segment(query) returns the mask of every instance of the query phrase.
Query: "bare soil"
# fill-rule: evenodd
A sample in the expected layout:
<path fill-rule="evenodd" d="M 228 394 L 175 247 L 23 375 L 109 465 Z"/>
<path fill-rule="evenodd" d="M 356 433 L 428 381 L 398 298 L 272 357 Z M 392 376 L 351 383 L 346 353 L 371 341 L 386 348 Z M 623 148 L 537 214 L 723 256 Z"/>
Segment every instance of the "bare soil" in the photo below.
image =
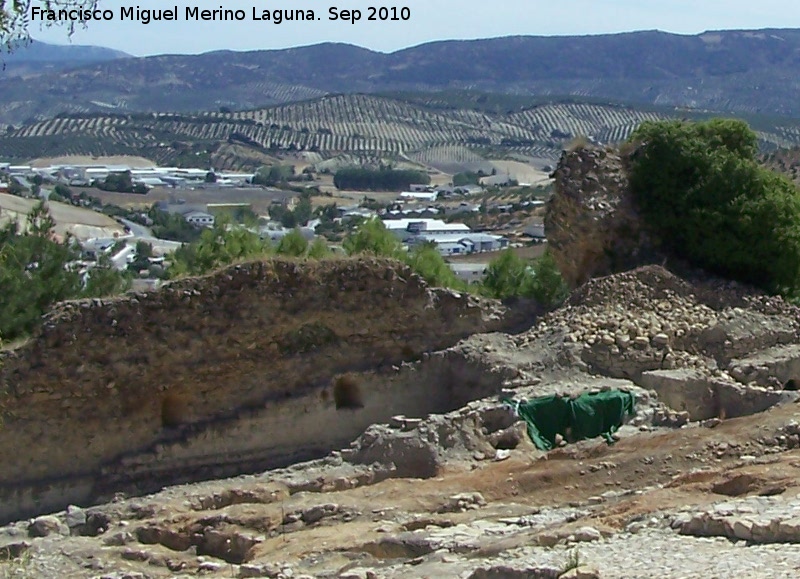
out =
<path fill-rule="evenodd" d="M 30 166 L 39 168 L 57 165 L 125 165 L 135 168 L 147 168 L 156 166 L 156 163 L 143 157 L 135 156 L 107 156 L 97 157 L 77 156 L 42 157 L 34 159 L 30 161 Z"/>
<path fill-rule="evenodd" d="M 451 256 L 446 259 L 453 263 L 488 263 L 499 256 L 501 252 L 496 251 L 457 256 Z M 527 260 L 538 258 L 543 254 L 546 248 L 546 244 L 528 246 L 511 248 L 517 256 Z"/>
<path fill-rule="evenodd" d="M 93 237 L 112 237 L 124 234 L 123 228 L 111 218 L 99 212 L 59 202 L 49 202 L 48 206 L 51 214 L 56 223 L 55 233 L 63 237 L 67 233 L 71 233 L 79 239 L 85 239 Z M 9 219 L 17 219 L 21 222 L 36 204 L 37 200 L 23 198 L 6 194 L 0 194 L 0 209 L 2 213 L 0 217 L 0 224 Z"/>
<path fill-rule="evenodd" d="M 184 202 L 190 205 L 205 205 L 211 203 L 249 203 L 255 213 L 266 212 L 272 202 L 298 196 L 293 192 L 262 188 L 234 188 L 176 189 L 161 187 L 157 187 L 150 190 L 144 195 L 103 191 L 95 188 L 73 188 L 76 193 L 84 191 L 89 195 L 98 199 L 105 204 L 113 204 L 121 207 L 142 209 L 162 201 L 173 203 Z"/>
<path fill-rule="evenodd" d="M 632 520 L 643 515 L 694 505 L 705 505 L 725 499 L 725 495 L 713 492 L 720 484 L 746 474 L 753 483 L 742 490 L 742 495 L 769 493 L 796 494 L 800 489 L 800 449 L 770 456 L 764 464 L 743 464 L 737 455 L 718 458 L 714 449 L 721 443 L 745 447 L 758 444 L 758 439 L 800 416 L 800 406 L 792 404 L 762 414 L 725 421 L 715 428 L 687 428 L 661 433 L 643 433 L 623 439 L 611 447 L 601 440 L 588 441 L 552 451 L 540 459 L 515 450 L 509 460 L 489 463 L 471 472 L 449 472 L 429 480 L 394 479 L 348 491 L 326 494 L 324 500 L 363 508 L 367 506 L 374 512 L 428 513 L 433 521 L 461 522 L 487 517 L 484 510 L 458 514 L 432 515 L 448 496 L 466 492 L 481 492 L 489 504 L 487 508 L 499 512 L 585 502 L 610 490 L 643 490 L 647 492 L 620 499 L 593 516 L 592 525 L 599 529 L 619 530 Z M 299 559 L 319 551 L 322 544 L 329 550 L 347 549 L 384 535 L 372 525 L 356 521 L 301 531 L 266 542 L 259 547 L 259 558 Z M 292 496 L 292 507 L 318 505 L 323 497 L 313 494 Z"/>

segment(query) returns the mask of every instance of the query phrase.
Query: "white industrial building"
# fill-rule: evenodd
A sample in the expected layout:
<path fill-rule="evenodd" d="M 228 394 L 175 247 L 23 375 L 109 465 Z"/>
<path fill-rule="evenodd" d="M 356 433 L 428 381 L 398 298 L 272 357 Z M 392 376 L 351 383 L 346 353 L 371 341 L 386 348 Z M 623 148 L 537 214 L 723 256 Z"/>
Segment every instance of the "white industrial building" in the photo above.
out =
<path fill-rule="evenodd" d="M 414 201 L 435 202 L 439 194 L 435 192 L 420 191 L 413 191 L 409 192 L 402 192 L 400 195 L 400 201 Z"/>
<path fill-rule="evenodd" d="M 434 243 L 442 256 L 461 255 L 500 250 L 508 246 L 508 240 L 501 236 L 472 232 L 464 233 L 436 234 L 422 233 L 407 240 L 409 247 L 426 243 Z"/>
<path fill-rule="evenodd" d="M 449 234 L 468 233 L 472 230 L 466 224 L 460 223 L 448 223 L 442 220 L 436 219 L 406 218 L 400 219 L 384 219 L 383 223 L 386 229 L 397 235 L 403 242 L 422 233 L 431 234 Z"/>

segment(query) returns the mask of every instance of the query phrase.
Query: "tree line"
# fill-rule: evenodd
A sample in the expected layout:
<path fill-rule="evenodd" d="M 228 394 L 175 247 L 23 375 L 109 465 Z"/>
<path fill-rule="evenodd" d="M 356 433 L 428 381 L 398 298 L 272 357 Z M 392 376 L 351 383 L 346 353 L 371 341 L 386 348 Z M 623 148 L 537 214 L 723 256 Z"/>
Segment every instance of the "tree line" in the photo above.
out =
<path fill-rule="evenodd" d="M 430 178 L 426 173 L 414 170 L 400 170 L 385 166 L 376 169 L 353 167 L 339 169 L 334 176 L 334 185 L 339 189 L 347 189 L 367 191 L 399 191 L 408 190 L 411 184 L 430 184 Z"/>

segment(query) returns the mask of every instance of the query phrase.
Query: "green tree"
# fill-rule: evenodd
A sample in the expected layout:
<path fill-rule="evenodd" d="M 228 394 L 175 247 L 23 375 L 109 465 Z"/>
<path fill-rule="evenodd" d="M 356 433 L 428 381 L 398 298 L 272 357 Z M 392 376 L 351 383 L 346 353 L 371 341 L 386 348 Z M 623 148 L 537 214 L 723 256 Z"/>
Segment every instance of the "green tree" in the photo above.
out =
<path fill-rule="evenodd" d="M 356 167 L 343 168 L 337 171 L 334 177 L 334 185 L 340 189 L 352 189 L 370 191 L 401 191 L 409 188 L 410 184 L 430 184 L 430 177 L 424 172 L 412 170 L 397 170 L 386 166 L 375 169 Z"/>
<path fill-rule="evenodd" d="M 530 282 L 530 288 L 529 292 L 531 297 L 541 304 L 549 308 L 553 308 L 559 306 L 567 297 L 569 293 L 568 288 L 556 263 L 552 255 L 548 250 L 541 257 L 534 261 L 533 268 L 533 278 Z"/>
<path fill-rule="evenodd" d="M 0 334 L 6 339 L 14 340 L 29 333 L 45 311 L 54 303 L 79 295 L 81 288 L 81 279 L 77 272 L 68 270 L 66 266 L 75 256 L 67 245 L 57 243 L 50 238 L 31 234 L 19 234 L 13 233 L 0 249 L 0 286 L 3 290 L 0 294 Z"/>
<path fill-rule="evenodd" d="M 201 231 L 187 222 L 181 215 L 162 211 L 154 205 L 148 212 L 148 216 L 153 222 L 152 230 L 154 235 L 159 238 L 187 243 L 197 240 L 201 236 Z"/>
<path fill-rule="evenodd" d="M 116 295 L 121 293 L 129 289 L 131 284 L 129 277 L 123 275 L 115 269 L 109 257 L 105 255 L 98 260 L 96 266 L 88 270 L 85 285 L 81 293 L 82 297 L 102 297 Z"/>
<path fill-rule="evenodd" d="M 153 247 L 150 243 L 140 240 L 135 244 L 135 249 L 137 256 L 147 259 L 153 256 Z"/>
<path fill-rule="evenodd" d="M 491 297 L 502 299 L 513 297 L 521 297 L 532 298 L 545 307 L 552 308 L 561 305 L 568 295 L 568 288 L 550 252 L 545 252 L 543 256 L 531 262 L 518 257 L 511 249 L 506 249 L 496 258 L 490 262 L 482 285 L 483 293 Z"/>
<path fill-rule="evenodd" d="M 295 228 L 298 224 L 297 220 L 293 211 L 287 210 L 281 214 L 280 221 L 283 227 L 289 229 Z"/>
<path fill-rule="evenodd" d="M 249 207 L 241 207 L 234 210 L 233 214 L 233 218 L 236 223 L 243 224 L 248 227 L 255 227 L 258 223 L 258 215 Z"/>
<path fill-rule="evenodd" d="M 453 186 L 457 187 L 466 185 L 477 184 L 479 183 L 480 176 L 478 173 L 470 172 L 464 172 L 453 175 Z"/>
<path fill-rule="evenodd" d="M 306 255 L 309 245 L 307 240 L 306 240 L 298 229 L 294 229 L 289 232 L 281 239 L 276 248 L 276 253 L 280 255 L 295 257 L 302 257 Z"/>
<path fill-rule="evenodd" d="M 68 203 L 72 201 L 73 195 L 73 191 L 67 186 L 61 183 L 56 184 L 50 197 L 52 200 L 55 196 L 57 200 L 62 200 Z"/>
<path fill-rule="evenodd" d="M 519 257 L 510 249 L 506 249 L 496 258 L 489 263 L 483 283 L 484 293 L 491 297 L 502 299 L 518 296 L 528 296 L 532 293 L 534 273 L 532 268 L 526 261 Z"/>
<path fill-rule="evenodd" d="M 349 235 L 344 239 L 343 248 L 348 255 L 369 254 L 376 256 L 403 259 L 406 254 L 401 243 L 395 235 L 387 229 L 380 219 L 369 219 L 364 221 Z"/>
<path fill-rule="evenodd" d="M 301 197 L 293 211 L 294 216 L 297 224 L 303 226 L 307 224 L 312 215 L 312 205 L 309 195 L 301 195 Z"/>
<path fill-rule="evenodd" d="M 28 231 L 32 236 L 45 239 L 54 239 L 55 233 L 55 222 L 44 202 L 38 202 L 31 210 L 27 217 Z"/>
<path fill-rule="evenodd" d="M 268 210 L 270 219 L 281 222 L 285 214 L 286 213 L 291 211 L 282 205 L 277 203 L 270 205 Z"/>
<path fill-rule="evenodd" d="M 259 236 L 241 227 L 230 227 L 226 219 L 219 217 L 213 228 L 205 229 L 198 240 L 189 244 L 182 246 L 173 253 L 170 277 L 174 278 L 185 275 L 198 275 L 206 273 L 224 265 L 247 259 L 254 259 L 266 256 L 271 252 L 271 245 L 266 241 L 261 240 Z"/>
<path fill-rule="evenodd" d="M 331 204 L 319 206 L 314 210 L 313 214 L 319 218 L 322 223 L 331 222 L 339 216 L 338 209 L 336 203 Z"/>
<path fill-rule="evenodd" d="M 54 223 L 44 203 L 38 203 L 28 216 L 28 227 L 22 232 L 16 222 L 11 222 L 0 229 L 0 318 L 0 334 L 4 339 L 13 340 L 30 333 L 45 312 L 56 302 L 72 298 L 124 289 L 124 281 L 119 273 L 113 270 L 99 273 L 94 281 L 84 287 L 82 277 L 74 263 L 78 256 L 70 238 L 63 242 L 57 241 L 54 232 Z"/>
<path fill-rule="evenodd" d="M 132 176 L 130 171 L 123 171 L 125 172 L 111 173 L 103 180 L 97 183 L 96 186 L 102 190 L 117 192 L 134 192 L 134 186 L 132 180 Z"/>
<path fill-rule="evenodd" d="M 8 193 L 15 196 L 23 196 L 25 189 L 16 179 L 12 177 L 9 182 L 8 187 Z"/>
<path fill-rule="evenodd" d="M 132 272 L 139 272 L 150 267 L 150 263 L 149 258 L 153 257 L 153 248 L 152 244 L 140 240 L 136 242 L 135 251 L 135 258 L 128 266 L 128 270 Z"/>
<path fill-rule="evenodd" d="M 744 121 L 716 119 L 701 123 L 672 121 L 643 123 L 633 136 L 630 157 L 630 180 L 642 214 L 655 237 L 664 250 L 697 266 L 724 276 L 756 285 L 769 291 L 794 295 L 800 286 L 800 193 L 788 179 L 764 169 L 756 162 L 757 138 Z"/>
<path fill-rule="evenodd" d="M 430 244 L 426 243 L 419 246 L 409 253 L 406 260 L 409 266 L 429 284 L 435 286 L 462 290 L 466 289 L 466 283 L 459 279 L 451 268 L 445 261 L 434 244 Z"/>
<path fill-rule="evenodd" d="M 311 259 L 322 259 L 331 255 L 332 253 L 328 245 L 323 238 L 317 237 L 314 241 L 310 246 L 308 250 L 308 257 Z"/>
<path fill-rule="evenodd" d="M 275 185 L 279 183 L 284 183 L 291 179 L 295 174 L 294 166 L 290 165 L 275 165 L 270 167 L 262 167 L 257 171 L 252 180 L 252 183 L 269 186 Z"/>
<path fill-rule="evenodd" d="M 206 173 L 205 179 L 204 179 L 206 183 L 216 183 L 217 179 L 217 178 L 216 174 L 212 171 L 210 171 Z"/>

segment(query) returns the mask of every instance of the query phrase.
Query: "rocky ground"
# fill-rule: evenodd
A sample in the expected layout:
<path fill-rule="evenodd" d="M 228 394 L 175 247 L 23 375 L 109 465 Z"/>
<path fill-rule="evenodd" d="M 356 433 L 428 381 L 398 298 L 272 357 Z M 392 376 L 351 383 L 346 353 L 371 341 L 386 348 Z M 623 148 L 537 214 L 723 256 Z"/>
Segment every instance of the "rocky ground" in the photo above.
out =
<path fill-rule="evenodd" d="M 526 437 L 523 425 L 494 397 L 476 401 L 451 413 L 418 418 L 398 416 L 387 424 L 372 426 L 350 446 L 323 459 L 257 475 L 168 488 L 147 497 L 118 496 L 113 502 L 18 522 L 0 529 L 0 576 L 113 578 L 180 577 L 451 577 L 480 579 L 536 577 L 798 577 L 800 570 L 800 412 L 794 380 L 800 379 L 800 314 L 779 299 L 756 295 L 734 285 L 712 282 L 690 284 L 655 266 L 590 281 L 574 293 L 567 304 L 521 334 L 478 334 L 443 352 L 422 356 L 420 368 L 438 358 L 477 360 L 502 379 L 503 395 L 520 398 L 556 392 L 571 394 L 593 389 L 626 388 L 637 396 L 637 415 L 620 430 L 620 441 L 611 446 L 598 439 L 569 444 L 548 452 L 537 451 Z"/>

